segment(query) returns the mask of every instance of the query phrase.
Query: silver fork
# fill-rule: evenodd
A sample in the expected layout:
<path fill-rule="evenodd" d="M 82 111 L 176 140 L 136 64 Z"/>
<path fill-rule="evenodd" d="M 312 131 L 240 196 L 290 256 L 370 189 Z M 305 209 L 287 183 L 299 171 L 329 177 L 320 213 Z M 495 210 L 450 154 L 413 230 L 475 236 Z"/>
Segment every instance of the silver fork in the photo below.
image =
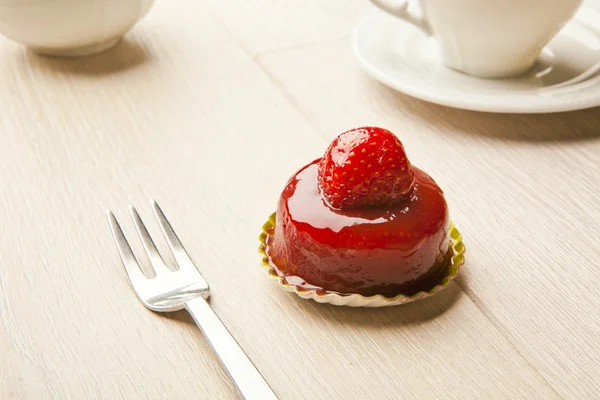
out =
<path fill-rule="evenodd" d="M 245 399 L 258 399 L 262 400 L 277 399 L 273 391 L 206 301 L 209 296 L 209 286 L 197 269 L 156 201 L 151 200 L 151 204 L 162 231 L 178 266 L 176 272 L 168 269 L 155 244 L 135 208 L 130 204 L 130 212 L 138 233 L 151 264 L 155 277 L 148 277 L 143 273 L 112 211 L 107 210 L 107 216 L 114 239 L 131 284 L 138 297 L 148 309 L 158 312 L 168 312 L 186 309 L 209 341 Z"/>

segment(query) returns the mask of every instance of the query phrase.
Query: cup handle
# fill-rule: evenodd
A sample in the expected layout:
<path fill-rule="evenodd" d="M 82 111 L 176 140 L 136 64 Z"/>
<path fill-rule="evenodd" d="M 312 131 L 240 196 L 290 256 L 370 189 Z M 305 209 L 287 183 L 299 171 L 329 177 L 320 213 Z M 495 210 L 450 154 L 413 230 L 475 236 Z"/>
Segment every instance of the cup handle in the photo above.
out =
<path fill-rule="evenodd" d="M 408 9 L 409 4 L 408 0 L 401 0 L 394 4 L 387 0 L 370 0 L 371 3 L 380 9 L 394 16 L 412 24 L 419 28 L 427 35 L 432 35 L 432 31 L 425 17 L 418 16 Z"/>

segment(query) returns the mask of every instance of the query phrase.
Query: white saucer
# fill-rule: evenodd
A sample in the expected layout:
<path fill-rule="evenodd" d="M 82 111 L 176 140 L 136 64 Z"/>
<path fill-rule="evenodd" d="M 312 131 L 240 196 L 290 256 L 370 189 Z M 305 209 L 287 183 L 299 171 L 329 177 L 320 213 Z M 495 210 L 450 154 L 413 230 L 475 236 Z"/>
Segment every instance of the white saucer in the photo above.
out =
<path fill-rule="evenodd" d="M 442 66 L 438 53 L 436 41 L 426 36 L 412 25 L 374 9 L 365 16 L 355 28 L 353 46 L 355 55 L 366 72 L 379 81 L 397 90 L 422 100 L 453 107 L 478 111 L 516 113 L 542 113 L 567 111 L 600 106 L 600 0 L 588 0 L 572 21 L 562 30 L 544 50 L 538 62 L 530 72 L 516 78 L 491 80 L 473 77 Z"/>

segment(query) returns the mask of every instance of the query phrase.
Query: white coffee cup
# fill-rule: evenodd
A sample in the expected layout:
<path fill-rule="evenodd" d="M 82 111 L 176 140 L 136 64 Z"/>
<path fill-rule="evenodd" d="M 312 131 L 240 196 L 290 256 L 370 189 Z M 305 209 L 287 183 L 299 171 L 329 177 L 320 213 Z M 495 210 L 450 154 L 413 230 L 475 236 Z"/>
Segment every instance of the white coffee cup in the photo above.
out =
<path fill-rule="evenodd" d="M 0 0 L 0 33 L 13 40 L 26 46 L 39 53 L 60 56 L 81 56 L 97 53 L 111 47 L 147 13 L 155 0 Z"/>
<path fill-rule="evenodd" d="M 420 15 L 408 7 L 408 0 L 402 0 L 394 2 L 386 0 L 369 0 L 377 7 L 422 29 L 426 34 L 434 36 L 439 42 L 443 63 L 447 66 L 470 75 L 488 78 L 497 78 L 513 76 L 523 73 L 533 66 L 543 48 L 575 14 L 583 0 L 418 0 L 421 10 Z"/>

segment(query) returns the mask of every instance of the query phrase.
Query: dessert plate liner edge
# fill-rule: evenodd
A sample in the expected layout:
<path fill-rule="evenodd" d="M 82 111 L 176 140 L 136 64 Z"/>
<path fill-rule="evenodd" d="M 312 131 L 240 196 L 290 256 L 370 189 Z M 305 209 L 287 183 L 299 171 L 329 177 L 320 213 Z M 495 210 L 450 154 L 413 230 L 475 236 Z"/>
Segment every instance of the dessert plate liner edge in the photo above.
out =
<path fill-rule="evenodd" d="M 457 276 L 464 262 L 464 256 L 465 248 L 461 235 L 452 221 L 450 231 L 452 256 L 448 273 L 440 283 L 427 291 L 422 291 L 410 296 L 400 294 L 392 298 L 390 298 L 380 295 L 376 295 L 367 297 L 359 294 L 343 294 L 328 291 L 324 294 L 319 293 L 315 290 L 310 290 L 302 288 L 296 285 L 287 283 L 284 277 L 280 276 L 270 264 L 269 259 L 266 253 L 266 240 L 268 236 L 268 231 L 275 226 L 276 213 L 273 213 L 262 227 L 262 231 L 259 237 L 260 243 L 259 251 L 262 256 L 262 267 L 269 277 L 277 281 L 282 288 L 286 291 L 294 293 L 304 299 L 311 299 L 317 302 L 330 304 L 338 306 L 361 307 L 377 307 L 394 306 L 408 303 L 430 297 L 449 286 L 450 282 Z"/>

